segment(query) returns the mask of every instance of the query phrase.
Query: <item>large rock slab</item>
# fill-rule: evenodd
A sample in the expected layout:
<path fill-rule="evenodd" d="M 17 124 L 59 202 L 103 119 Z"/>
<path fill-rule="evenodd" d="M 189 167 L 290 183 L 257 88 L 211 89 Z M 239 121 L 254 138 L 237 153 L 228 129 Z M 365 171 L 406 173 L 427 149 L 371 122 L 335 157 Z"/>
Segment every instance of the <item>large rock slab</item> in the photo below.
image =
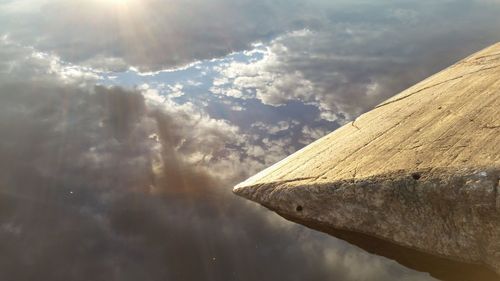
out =
<path fill-rule="evenodd" d="M 426 253 L 462 262 L 483 264 L 500 273 L 500 46 L 499 43 L 472 55 L 391 98 L 358 118 L 236 186 L 234 192 L 277 212 L 285 217 L 307 225 L 316 225 L 337 230 L 358 233 Z"/>

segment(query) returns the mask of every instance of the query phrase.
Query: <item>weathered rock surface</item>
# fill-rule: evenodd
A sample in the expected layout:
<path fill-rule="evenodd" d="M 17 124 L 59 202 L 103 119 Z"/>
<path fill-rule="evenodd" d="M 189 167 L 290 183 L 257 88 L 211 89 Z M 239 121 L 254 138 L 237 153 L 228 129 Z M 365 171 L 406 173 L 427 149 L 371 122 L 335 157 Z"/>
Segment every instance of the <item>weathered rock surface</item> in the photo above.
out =
<path fill-rule="evenodd" d="M 500 273 L 500 44 L 497 43 L 447 68 L 384 102 L 355 120 L 236 186 L 234 193 L 257 202 L 292 220 L 311 225 L 318 225 L 360 233 L 423 252 L 463 262 L 483 264 Z"/>

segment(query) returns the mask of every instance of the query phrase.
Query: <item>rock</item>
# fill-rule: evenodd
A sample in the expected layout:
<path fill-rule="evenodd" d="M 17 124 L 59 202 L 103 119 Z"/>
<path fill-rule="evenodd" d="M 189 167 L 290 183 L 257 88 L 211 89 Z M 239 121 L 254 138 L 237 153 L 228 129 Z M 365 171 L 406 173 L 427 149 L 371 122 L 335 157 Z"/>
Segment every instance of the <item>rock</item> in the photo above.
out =
<path fill-rule="evenodd" d="M 289 219 L 320 229 L 324 228 L 372 237 L 406 248 L 456 261 L 485 265 L 500 274 L 500 50 L 500 42 L 455 64 L 391 98 L 349 123 L 236 186 L 234 193 L 257 202 Z"/>

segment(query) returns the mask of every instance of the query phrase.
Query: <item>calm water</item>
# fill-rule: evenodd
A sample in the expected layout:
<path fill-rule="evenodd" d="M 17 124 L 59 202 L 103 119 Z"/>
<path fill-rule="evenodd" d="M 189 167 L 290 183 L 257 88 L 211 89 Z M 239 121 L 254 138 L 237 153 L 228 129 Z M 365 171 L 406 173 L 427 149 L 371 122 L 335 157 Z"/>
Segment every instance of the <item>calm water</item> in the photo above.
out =
<path fill-rule="evenodd" d="M 175 0 L 26 0 L 20 1 L 0 0 L 0 253 L 0 280 L 93 280 L 370 280 L 496 280 L 489 270 L 451 262 L 404 249 L 371 238 L 329 229 L 314 230 L 288 221 L 231 193 L 233 185 L 349 121 L 388 97 L 468 55 L 500 39 L 499 1 L 353 1 Z"/>

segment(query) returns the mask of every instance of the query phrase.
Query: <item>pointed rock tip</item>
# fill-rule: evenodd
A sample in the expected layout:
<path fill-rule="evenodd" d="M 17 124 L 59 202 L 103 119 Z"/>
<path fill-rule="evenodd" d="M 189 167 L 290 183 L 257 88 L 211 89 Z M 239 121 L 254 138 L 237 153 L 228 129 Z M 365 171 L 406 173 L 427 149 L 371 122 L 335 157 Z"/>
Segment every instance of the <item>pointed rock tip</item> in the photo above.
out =
<path fill-rule="evenodd" d="M 500 273 L 500 129 L 499 111 L 500 105 L 500 42 L 468 57 L 402 92 L 354 120 L 234 187 L 234 193 L 259 203 L 289 218 L 306 223 L 317 223 L 338 229 L 344 229 L 372 235 L 396 244 L 452 259 L 487 265 Z"/>

